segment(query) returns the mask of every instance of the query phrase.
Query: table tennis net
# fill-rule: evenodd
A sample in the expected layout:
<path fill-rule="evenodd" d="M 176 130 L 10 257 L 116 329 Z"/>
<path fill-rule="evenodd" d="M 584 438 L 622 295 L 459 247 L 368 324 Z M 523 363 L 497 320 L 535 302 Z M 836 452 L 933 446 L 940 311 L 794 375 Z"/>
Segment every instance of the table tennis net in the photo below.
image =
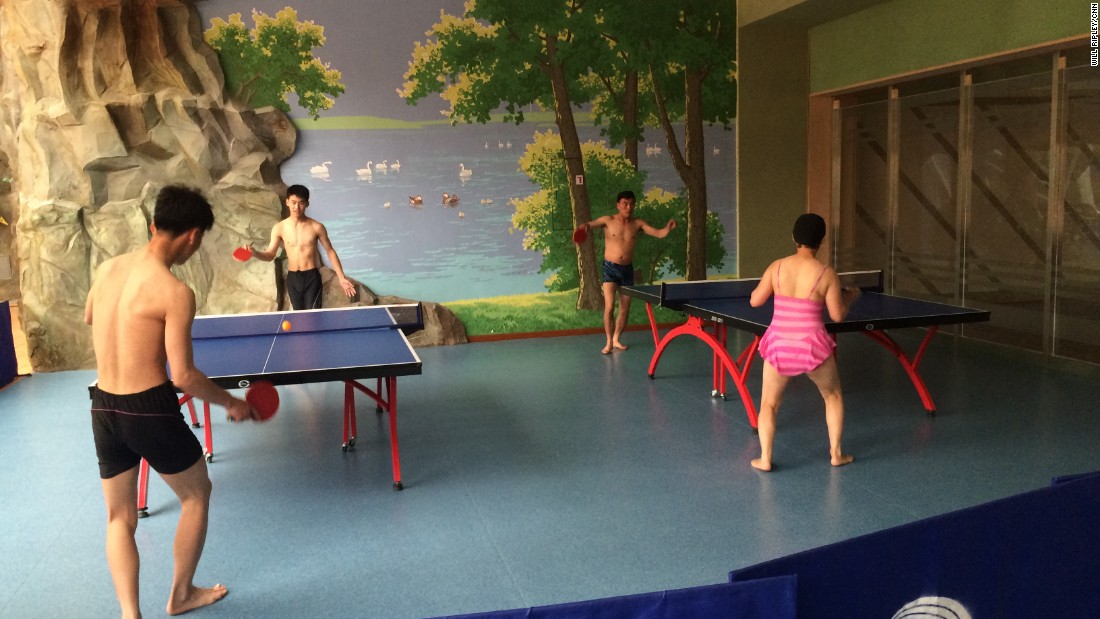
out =
<path fill-rule="evenodd" d="M 661 304 L 674 306 L 679 303 L 711 299 L 728 299 L 749 297 L 760 281 L 759 277 L 744 279 L 722 279 L 665 283 L 661 283 Z M 882 292 L 883 288 L 882 271 L 856 271 L 840 273 L 841 285 L 847 287 L 858 287 L 865 291 Z"/>
<path fill-rule="evenodd" d="M 281 335 L 369 329 L 400 329 L 409 334 L 423 327 L 423 311 L 420 303 L 367 306 L 355 306 L 342 308 L 253 314 L 196 317 L 192 330 L 192 338 L 217 338 L 265 335 Z"/>

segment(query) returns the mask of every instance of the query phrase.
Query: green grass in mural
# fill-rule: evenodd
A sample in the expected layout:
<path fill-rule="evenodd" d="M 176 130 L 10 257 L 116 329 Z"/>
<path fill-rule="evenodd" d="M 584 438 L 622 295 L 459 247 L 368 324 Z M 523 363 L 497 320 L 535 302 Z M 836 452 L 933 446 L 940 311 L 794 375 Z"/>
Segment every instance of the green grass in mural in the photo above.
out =
<path fill-rule="evenodd" d="M 602 328 L 602 312 L 576 309 L 577 291 L 570 291 L 527 294 L 457 301 L 445 303 L 446 307 L 454 312 L 464 325 L 469 336 L 492 335 L 506 333 L 529 333 Z M 648 320 L 643 303 L 635 300 L 631 306 L 629 325 L 648 325 Z M 678 323 L 684 321 L 681 313 L 663 308 L 654 308 L 655 316 L 659 323 Z"/>
<path fill-rule="evenodd" d="M 416 122 L 371 116 L 329 116 L 314 120 L 308 117 L 291 119 L 298 130 L 375 130 L 398 129 L 421 129 L 429 127 L 450 125 L 451 121 L 447 119 L 420 122 Z M 554 112 L 525 112 L 525 124 L 538 125 L 554 125 Z M 587 112 L 574 112 L 575 122 L 579 125 L 592 125 L 592 114 Z M 503 122 L 503 114 L 494 114 L 489 122 L 498 123 Z"/>

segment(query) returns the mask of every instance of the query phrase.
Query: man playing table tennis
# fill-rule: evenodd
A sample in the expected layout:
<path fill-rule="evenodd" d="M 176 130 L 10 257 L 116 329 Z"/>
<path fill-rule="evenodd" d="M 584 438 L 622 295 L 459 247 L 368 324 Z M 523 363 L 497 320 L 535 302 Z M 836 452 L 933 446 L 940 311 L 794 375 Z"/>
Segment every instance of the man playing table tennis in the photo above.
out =
<path fill-rule="evenodd" d="M 287 191 L 286 203 L 291 215 L 273 226 L 269 245 L 266 250 L 257 250 L 249 243 L 252 256 L 269 263 L 276 257 L 280 243 L 286 251 L 288 272 L 286 286 L 293 310 L 321 308 L 323 287 L 320 272 L 321 261 L 317 249 L 318 242 L 325 251 L 343 291 L 350 298 L 356 294 L 355 286 L 345 277 L 340 260 L 330 241 L 325 226 L 304 214 L 309 204 L 309 190 L 301 185 L 291 185 Z"/>
<path fill-rule="evenodd" d="M 607 355 L 614 349 L 626 350 L 627 346 L 621 343 L 619 338 L 627 322 L 631 297 L 620 293 L 620 287 L 634 285 L 632 261 L 635 243 L 640 232 L 656 238 L 665 238 L 677 225 L 671 218 L 664 228 L 654 228 L 641 219 L 632 217 L 636 200 L 633 191 L 626 190 L 619 193 L 616 199 L 617 214 L 604 216 L 579 226 L 574 230 L 598 228 L 605 228 L 604 259 L 602 265 L 602 289 L 605 303 L 603 321 L 607 345 L 600 351 Z M 617 319 L 614 312 L 616 295 L 619 297 L 619 313 Z"/>
<path fill-rule="evenodd" d="M 171 185 L 158 193 L 151 229 L 152 237 L 145 248 L 107 260 L 100 266 L 87 299 L 85 321 L 91 326 L 97 365 L 97 383 L 92 392 L 92 425 L 108 516 L 106 549 L 109 567 L 124 617 L 139 617 L 139 558 L 134 536 L 137 520 L 137 483 L 140 460 L 145 458 L 177 495 L 181 506 L 174 546 L 174 572 L 167 613 L 174 615 L 217 602 L 228 592 L 220 583 L 211 588 L 196 587 L 192 582 L 205 543 L 211 487 L 202 448 L 182 416 L 174 387 L 226 408 L 230 418 L 239 421 L 257 417 L 249 405 L 214 384 L 193 365 L 191 330 L 196 307 L 194 292 L 168 269 L 185 262 L 198 248 L 214 220 L 210 204 L 196 191 Z M 171 368 L 172 380 L 167 379 L 166 362 Z"/>
<path fill-rule="evenodd" d="M 842 289 L 836 271 L 817 260 L 816 255 L 826 232 L 825 220 L 817 214 L 807 213 L 798 217 L 793 227 L 793 239 L 796 244 L 796 254 L 775 261 L 765 271 L 750 298 L 752 307 L 760 307 L 774 294 L 774 311 L 772 321 L 760 342 L 759 349 L 764 361 L 761 404 L 758 416 L 758 429 L 762 456 L 751 461 L 752 466 L 763 471 L 771 471 L 776 414 L 790 377 L 805 373 L 817 386 L 825 402 L 831 464 L 839 467 L 854 461 L 854 456 L 842 453 L 841 444 L 844 410 L 839 376 L 834 354 L 835 342 L 825 329 L 821 311 L 826 308 L 833 321 L 842 321 L 860 291 Z"/>

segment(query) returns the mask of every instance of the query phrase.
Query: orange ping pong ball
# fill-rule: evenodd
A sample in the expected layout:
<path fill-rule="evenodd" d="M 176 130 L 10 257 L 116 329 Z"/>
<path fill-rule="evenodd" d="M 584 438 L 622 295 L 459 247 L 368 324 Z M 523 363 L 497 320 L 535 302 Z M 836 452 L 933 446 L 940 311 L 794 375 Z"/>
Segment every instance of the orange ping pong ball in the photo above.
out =
<path fill-rule="evenodd" d="M 284 320 L 281 324 L 282 330 L 285 331 L 290 331 L 291 329 L 291 325 L 290 321 Z"/>

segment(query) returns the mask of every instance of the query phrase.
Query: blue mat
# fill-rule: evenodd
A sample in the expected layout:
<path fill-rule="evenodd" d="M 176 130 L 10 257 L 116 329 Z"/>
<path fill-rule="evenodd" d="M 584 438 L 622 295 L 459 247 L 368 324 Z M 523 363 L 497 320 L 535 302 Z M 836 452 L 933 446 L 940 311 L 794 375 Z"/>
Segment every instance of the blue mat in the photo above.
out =
<path fill-rule="evenodd" d="M 795 619 L 795 579 L 791 577 L 767 578 L 757 582 L 729 583 L 563 604 L 494 612 L 453 616 L 449 619 L 618 619 L 670 619 L 722 617 L 728 619 Z"/>
<path fill-rule="evenodd" d="M 1100 618 L 1100 472 L 1055 479 L 1050 487 L 848 540 L 731 572 L 731 582 L 796 574 L 798 619 L 889 617 L 1033 619 L 1043 617 Z"/>

